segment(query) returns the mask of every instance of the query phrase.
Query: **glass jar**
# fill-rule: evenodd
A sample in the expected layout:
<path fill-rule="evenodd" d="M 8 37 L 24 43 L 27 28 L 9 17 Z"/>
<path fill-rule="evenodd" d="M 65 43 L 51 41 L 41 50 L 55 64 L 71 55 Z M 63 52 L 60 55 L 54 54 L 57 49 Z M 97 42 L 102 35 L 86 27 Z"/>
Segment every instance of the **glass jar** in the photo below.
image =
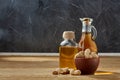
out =
<path fill-rule="evenodd" d="M 75 69 L 76 68 L 74 62 L 74 57 L 77 52 L 78 52 L 78 48 L 77 47 L 78 45 L 75 41 L 75 33 L 72 31 L 64 31 L 63 34 L 63 38 L 64 40 L 60 43 L 59 52 L 60 56 L 59 57 L 59 67 L 62 68 L 68 67 L 69 68 L 74 68 Z"/>

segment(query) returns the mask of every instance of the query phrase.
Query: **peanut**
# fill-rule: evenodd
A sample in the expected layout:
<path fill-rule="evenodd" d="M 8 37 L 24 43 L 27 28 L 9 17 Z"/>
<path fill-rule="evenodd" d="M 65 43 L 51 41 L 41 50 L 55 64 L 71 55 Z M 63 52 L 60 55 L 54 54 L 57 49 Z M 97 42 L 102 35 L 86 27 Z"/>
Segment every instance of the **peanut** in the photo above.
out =
<path fill-rule="evenodd" d="M 66 75 L 64 74 L 69 74 L 69 72 L 68 68 L 57 68 L 55 71 L 54 70 L 52 74 L 55 75 L 61 74 Z"/>
<path fill-rule="evenodd" d="M 85 57 L 87 55 L 90 55 L 91 52 L 90 49 L 86 49 L 84 53 Z"/>
<path fill-rule="evenodd" d="M 99 56 L 94 52 L 91 53 L 91 54 L 93 58 L 98 58 Z"/>
<path fill-rule="evenodd" d="M 71 69 L 70 72 L 71 75 L 80 75 L 82 73 L 80 72 L 82 71 L 78 70 Z"/>
<path fill-rule="evenodd" d="M 81 73 L 81 71 L 79 70 L 75 70 L 74 73 L 74 75 L 80 75 Z"/>

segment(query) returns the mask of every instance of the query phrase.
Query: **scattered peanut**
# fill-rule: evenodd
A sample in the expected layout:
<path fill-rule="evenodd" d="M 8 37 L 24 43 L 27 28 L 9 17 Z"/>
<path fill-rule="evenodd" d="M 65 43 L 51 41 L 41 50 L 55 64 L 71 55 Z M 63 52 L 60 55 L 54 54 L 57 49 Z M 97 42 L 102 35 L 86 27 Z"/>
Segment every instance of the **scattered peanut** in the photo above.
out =
<path fill-rule="evenodd" d="M 80 72 L 82 71 L 73 69 L 63 68 L 57 68 L 56 70 L 52 72 L 53 75 L 57 75 L 60 74 L 64 75 L 68 74 L 75 75 L 80 75 L 82 73 Z"/>
<path fill-rule="evenodd" d="M 69 74 L 69 72 L 68 68 L 62 68 L 63 72 L 63 73 L 60 74 Z"/>
<path fill-rule="evenodd" d="M 70 69 L 70 74 L 73 75 L 75 70 L 74 69 Z"/>
<path fill-rule="evenodd" d="M 81 73 L 81 71 L 79 70 L 75 70 L 73 75 L 80 75 Z"/>
<path fill-rule="evenodd" d="M 64 73 L 64 70 L 62 68 L 58 68 L 54 71 L 56 71 L 60 74 Z"/>
<path fill-rule="evenodd" d="M 70 72 L 71 75 L 80 75 L 82 73 L 80 72 L 82 71 L 78 70 L 71 69 Z"/>
<path fill-rule="evenodd" d="M 52 74 L 55 75 L 61 74 L 66 75 L 64 74 L 69 74 L 69 72 L 68 68 L 57 68 L 55 71 L 54 70 Z"/>
<path fill-rule="evenodd" d="M 58 71 L 53 71 L 52 74 L 54 75 L 58 75 Z"/>

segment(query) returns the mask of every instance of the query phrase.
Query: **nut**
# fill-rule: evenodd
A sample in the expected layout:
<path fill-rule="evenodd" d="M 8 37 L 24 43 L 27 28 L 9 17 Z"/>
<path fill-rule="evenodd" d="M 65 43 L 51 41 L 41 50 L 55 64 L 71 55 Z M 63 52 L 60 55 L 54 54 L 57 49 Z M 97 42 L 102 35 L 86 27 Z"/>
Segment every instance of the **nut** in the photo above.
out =
<path fill-rule="evenodd" d="M 53 70 L 53 75 L 64 74 L 62 75 L 69 74 L 69 72 L 68 68 L 57 68 L 54 72 Z"/>
<path fill-rule="evenodd" d="M 84 57 L 84 51 L 81 51 L 75 55 L 75 58 L 79 58 Z"/>
<path fill-rule="evenodd" d="M 89 55 L 89 58 L 93 58 L 93 56 L 91 55 Z"/>
<path fill-rule="evenodd" d="M 79 53 L 80 55 L 84 55 L 84 51 L 80 51 Z"/>
<path fill-rule="evenodd" d="M 91 54 L 98 54 L 95 52 L 91 52 Z"/>
<path fill-rule="evenodd" d="M 93 58 L 98 58 L 100 56 L 96 55 L 98 54 L 92 53 L 91 54 Z"/>
<path fill-rule="evenodd" d="M 81 71 L 79 70 L 75 70 L 74 73 L 74 75 L 80 75 L 81 73 Z"/>
<path fill-rule="evenodd" d="M 68 74 L 75 75 L 80 75 L 82 73 L 80 72 L 82 71 L 73 69 L 63 68 L 57 68 L 56 70 L 52 72 L 53 75 L 57 75 L 60 74 L 64 75 Z"/>
<path fill-rule="evenodd" d="M 85 58 L 90 58 L 94 57 L 90 54 L 91 55 L 85 55 Z"/>
<path fill-rule="evenodd" d="M 80 72 L 82 71 L 78 70 L 71 69 L 70 72 L 71 75 L 80 75 L 82 73 Z"/>
<path fill-rule="evenodd" d="M 90 55 L 91 52 L 90 49 L 86 49 L 84 53 L 85 57 L 87 55 Z"/>
<path fill-rule="evenodd" d="M 69 72 L 68 68 L 62 68 L 63 72 L 61 74 L 65 75 L 63 74 L 69 74 L 70 70 Z"/>
<path fill-rule="evenodd" d="M 74 69 L 70 69 L 70 74 L 73 75 L 75 70 Z"/>
<path fill-rule="evenodd" d="M 58 68 L 54 71 L 57 71 L 59 74 L 64 73 L 64 72 L 62 68 Z"/>
<path fill-rule="evenodd" d="M 86 57 L 84 55 L 84 51 L 80 51 L 79 53 L 79 57 Z"/>
<path fill-rule="evenodd" d="M 58 71 L 53 71 L 52 74 L 54 75 L 58 75 Z"/>
<path fill-rule="evenodd" d="M 78 53 L 73 57 L 75 58 L 79 58 L 79 53 Z"/>

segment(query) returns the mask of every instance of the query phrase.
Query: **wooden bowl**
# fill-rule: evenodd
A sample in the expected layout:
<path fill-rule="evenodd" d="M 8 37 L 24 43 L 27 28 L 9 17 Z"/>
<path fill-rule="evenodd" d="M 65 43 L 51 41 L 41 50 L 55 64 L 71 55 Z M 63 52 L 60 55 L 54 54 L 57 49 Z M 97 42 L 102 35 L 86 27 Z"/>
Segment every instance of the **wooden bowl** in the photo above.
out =
<path fill-rule="evenodd" d="M 98 67 L 100 60 L 99 56 L 98 58 L 75 58 L 75 64 L 77 69 L 80 70 L 81 70 L 81 74 L 85 75 L 89 75 L 94 74 Z"/>

